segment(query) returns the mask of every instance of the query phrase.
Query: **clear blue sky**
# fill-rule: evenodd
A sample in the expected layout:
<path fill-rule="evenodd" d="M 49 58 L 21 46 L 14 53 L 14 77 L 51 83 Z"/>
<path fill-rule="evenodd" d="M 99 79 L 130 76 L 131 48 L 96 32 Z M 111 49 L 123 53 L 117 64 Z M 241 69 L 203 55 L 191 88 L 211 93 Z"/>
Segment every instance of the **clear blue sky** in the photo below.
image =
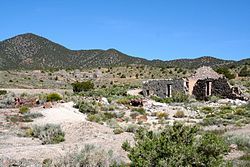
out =
<path fill-rule="evenodd" d="M 250 58 L 250 0 L 1 0 L 0 5 L 0 41 L 18 34 L 30 32 L 43 36 L 53 41 L 61 44 L 71 49 L 102 49 L 115 48 L 127 54 L 134 56 L 143 57 L 149 59 L 161 59 L 166 60 L 180 58 L 194 58 L 202 56 L 214 56 L 219 58 L 239 60 L 245 58 Z"/>

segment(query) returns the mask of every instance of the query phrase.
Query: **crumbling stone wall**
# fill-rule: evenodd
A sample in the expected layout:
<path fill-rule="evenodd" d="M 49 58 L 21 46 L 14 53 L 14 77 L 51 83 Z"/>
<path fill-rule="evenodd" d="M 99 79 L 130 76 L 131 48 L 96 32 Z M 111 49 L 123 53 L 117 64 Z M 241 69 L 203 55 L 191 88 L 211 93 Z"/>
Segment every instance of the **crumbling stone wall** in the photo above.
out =
<path fill-rule="evenodd" d="M 186 93 L 187 90 L 186 89 L 184 85 L 184 82 L 186 82 L 182 79 L 177 79 L 175 80 L 149 80 L 144 82 L 143 85 L 143 94 L 144 96 L 148 96 L 155 95 L 159 97 L 164 98 L 166 97 L 168 92 L 167 91 L 167 85 L 171 84 L 171 93 L 172 95 L 178 92 Z"/>
<path fill-rule="evenodd" d="M 209 96 L 207 96 L 206 89 L 207 83 L 209 82 L 213 83 L 211 85 L 211 96 L 216 96 L 233 99 L 237 99 L 244 100 L 244 97 L 238 94 L 233 93 L 232 89 L 227 80 L 228 79 L 222 78 L 215 79 L 209 78 L 205 79 L 199 79 L 194 86 L 192 94 L 199 100 L 208 100 Z"/>

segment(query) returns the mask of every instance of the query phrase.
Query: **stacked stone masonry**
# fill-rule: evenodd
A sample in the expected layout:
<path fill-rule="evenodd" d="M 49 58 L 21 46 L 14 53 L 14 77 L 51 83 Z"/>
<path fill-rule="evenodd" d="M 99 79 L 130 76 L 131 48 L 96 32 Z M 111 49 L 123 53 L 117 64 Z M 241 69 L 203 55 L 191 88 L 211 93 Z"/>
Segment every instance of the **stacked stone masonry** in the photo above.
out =
<path fill-rule="evenodd" d="M 196 70 L 195 74 L 187 78 L 175 79 L 166 79 L 152 80 L 148 80 L 143 82 L 143 96 L 157 96 L 162 98 L 169 97 L 173 96 L 177 92 L 195 96 L 199 100 L 208 100 L 210 96 L 215 96 L 232 99 L 249 100 L 241 94 L 240 90 L 236 87 L 232 87 L 228 82 L 226 78 L 221 75 L 216 73 L 212 68 L 208 67 L 202 67 Z"/>

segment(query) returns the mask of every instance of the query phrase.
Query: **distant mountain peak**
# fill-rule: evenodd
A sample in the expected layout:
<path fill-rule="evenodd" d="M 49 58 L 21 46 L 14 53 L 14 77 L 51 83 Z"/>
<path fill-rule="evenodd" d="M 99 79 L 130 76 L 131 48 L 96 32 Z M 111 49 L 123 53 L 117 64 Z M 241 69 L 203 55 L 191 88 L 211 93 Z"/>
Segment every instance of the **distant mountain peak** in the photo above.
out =
<path fill-rule="evenodd" d="M 31 39 L 36 38 L 40 38 L 45 39 L 45 38 L 35 34 L 31 33 L 23 33 L 25 34 L 21 34 L 13 37 L 9 39 L 6 40 L 8 40 L 18 38 L 22 38 L 27 39 L 27 38 Z"/>
<path fill-rule="evenodd" d="M 218 60 L 218 58 L 211 56 L 203 56 L 196 59 L 198 59 L 211 60 Z"/>

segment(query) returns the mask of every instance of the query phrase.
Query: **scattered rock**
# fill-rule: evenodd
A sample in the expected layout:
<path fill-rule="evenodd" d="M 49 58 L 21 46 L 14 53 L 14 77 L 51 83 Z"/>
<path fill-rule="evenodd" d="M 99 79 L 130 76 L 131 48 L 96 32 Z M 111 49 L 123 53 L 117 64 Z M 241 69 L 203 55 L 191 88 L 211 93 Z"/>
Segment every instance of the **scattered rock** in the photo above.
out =
<path fill-rule="evenodd" d="M 63 100 L 58 101 L 61 103 L 65 103 L 65 101 Z"/>
<path fill-rule="evenodd" d="M 52 108 L 52 103 L 50 102 L 46 102 L 45 104 L 44 102 L 43 108 L 45 109 Z"/>
<path fill-rule="evenodd" d="M 119 122 L 123 122 L 124 120 L 121 118 L 120 118 L 115 119 Z"/>
<path fill-rule="evenodd" d="M 238 150 L 238 146 L 235 144 L 231 144 L 229 147 L 231 151 L 233 151 Z"/>
<path fill-rule="evenodd" d="M 134 106 L 143 106 L 143 102 L 142 99 L 132 99 L 130 102 L 131 105 Z"/>
<path fill-rule="evenodd" d="M 102 97 L 101 99 L 101 103 L 107 105 L 109 105 L 109 103 L 107 99 L 108 98 Z"/>
<path fill-rule="evenodd" d="M 146 115 L 138 115 L 140 116 L 136 116 L 136 120 L 139 122 L 147 122 L 148 119 Z"/>

